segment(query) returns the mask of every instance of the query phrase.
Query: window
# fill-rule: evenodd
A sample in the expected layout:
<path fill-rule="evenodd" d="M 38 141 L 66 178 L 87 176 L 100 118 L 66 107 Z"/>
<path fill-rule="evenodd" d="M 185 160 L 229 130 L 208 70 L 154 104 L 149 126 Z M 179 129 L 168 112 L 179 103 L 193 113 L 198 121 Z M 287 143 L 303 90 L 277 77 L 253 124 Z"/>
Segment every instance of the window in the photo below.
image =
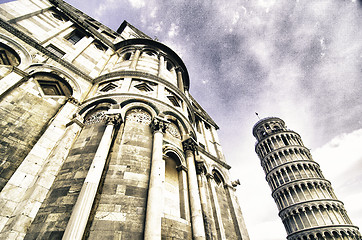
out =
<path fill-rule="evenodd" d="M 166 67 L 168 71 L 171 71 L 173 69 L 173 65 L 168 61 L 166 63 Z"/>
<path fill-rule="evenodd" d="M 20 58 L 16 52 L 15 51 L 4 44 L 0 43 L 0 65 L 5 65 L 18 66 L 20 63 Z"/>
<path fill-rule="evenodd" d="M 179 101 L 176 96 L 170 95 L 172 96 L 167 96 L 167 97 L 174 106 L 179 107 L 180 107 L 180 105 Z"/>
<path fill-rule="evenodd" d="M 132 54 L 130 53 L 132 52 L 128 52 L 123 55 L 123 60 L 125 61 L 130 60 Z"/>
<path fill-rule="evenodd" d="M 34 76 L 35 81 L 36 80 L 40 87 L 44 95 L 51 96 L 63 96 L 70 97 L 72 94 L 72 89 L 70 85 L 65 80 L 54 74 L 48 73 L 39 73 Z"/>
<path fill-rule="evenodd" d="M 116 88 L 118 86 L 112 83 L 110 83 L 108 84 L 101 89 L 100 91 L 105 92 L 109 91 Z"/>
<path fill-rule="evenodd" d="M 84 34 L 78 30 L 74 30 L 68 37 L 66 37 L 67 40 L 74 45 L 82 39 L 85 35 L 86 34 Z"/>
<path fill-rule="evenodd" d="M 147 83 L 143 82 L 143 83 L 133 86 L 143 92 L 148 92 L 153 91 L 152 87 L 150 87 Z"/>
<path fill-rule="evenodd" d="M 0 50 L 1 64 L 4 65 L 11 65 L 6 52 L 5 50 Z"/>
<path fill-rule="evenodd" d="M 223 183 L 223 179 L 220 173 L 214 170 L 212 171 L 214 179 L 214 180 L 218 186 L 219 185 L 222 183 Z"/>
<path fill-rule="evenodd" d="M 64 52 L 55 46 L 51 44 L 50 44 L 45 48 L 55 55 L 60 58 L 62 58 L 65 54 L 65 52 Z"/>

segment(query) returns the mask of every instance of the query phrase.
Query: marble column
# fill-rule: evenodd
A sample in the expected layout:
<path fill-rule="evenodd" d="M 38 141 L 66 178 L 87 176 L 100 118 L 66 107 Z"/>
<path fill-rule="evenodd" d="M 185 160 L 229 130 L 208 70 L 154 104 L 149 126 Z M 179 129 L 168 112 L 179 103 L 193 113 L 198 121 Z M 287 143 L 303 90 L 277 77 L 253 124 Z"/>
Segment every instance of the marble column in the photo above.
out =
<path fill-rule="evenodd" d="M 186 219 L 184 220 L 190 221 L 189 198 L 187 182 L 187 173 L 188 169 L 185 166 L 181 165 L 177 167 L 177 171 L 179 172 L 180 189 L 181 201 L 180 203 L 181 207 L 181 218 Z"/>
<path fill-rule="evenodd" d="M 195 160 L 194 156 L 194 152 L 196 148 L 196 143 L 191 137 L 183 142 L 183 147 L 186 155 L 186 159 L 188 171 L 188 180 L 190 196 L 191 216 L 192 227 L 193 235 L 193 239 L 198 240 L 202 239 L 206 239 L 201 205 L 198 185 L 196 173 Z"/>
<path fill-rule="evenodd" d="M 161 75 L 162 75 L 165 68 L 165 63 L 164 56 L 160 54 L 159 57 L 159 62 L 158 75 L 156 76 L 161 77 Z"/>
<path fill-rule="evenodd" d="M 131 70 L 135 70 L 136 68 L 137 63 L 140 56 L 141 50 L 142 49 L 137 48 L 133 56 L 132 61 L 130 67 Z"/>
<path fill-rule="evenodd" d="M 120 119 L 121 119 L 119 114 L 107 114 L 107 125 L 100 142 L 94 158 L 89 169 L 88 173 L 82 186 L 80 194 L 74 207 L 69 221 L 63 236 L 63 240 L 82 240 L 86 226 L 88 222 L 89 217 L 92 207 L 102 175 L 113 138 L 114 126 L 120 123 Z"/>
<path fill-rule="evenodd" d="M 181 68 L 177 68 L 176 70 L 177 74 L 177 81 L 178 87 L 181 91 L 182 92 L 184 93 L 184 87 L 182 75 L 182 71 Z"/>
<path fill-rule="evenodd" d="M 212 210 L 209 196 L 208 195 L 207 188 L 208 188 L 207 184 L 207 180 L 205 175 L 206 173 L 206 169 L 203 162 L 197 162 L 196 168 L 197 174 L 197 178 L 200 190 L 200 196 L 203 215 L 205 227 L 205 234 L 207 237 L 207 239 L 213 239 L 217 237 L 215 233 L 216 231 L 215 224 L 212 217 Z"/>
<path fill-rule="evenodd" d="M 211 195 L 213 202 L 214 210 L 216 214 L 215 218 L 216 222 L 216 227 L 218 231 L 219 237 L 219 239 L 223 239 L 222 240 L 226 239 L 225 231 L 224 228 L 221 216 L 221 211 L 219 203 L 217 196 L 215 183 L 213 175 L 209 174 L 207 175 L 209 186 L 211 191 Z"/>
<path fill-rule="evenodd" d="M 151 166 L 148 193 L 146 213 L 144 239 L 147 240 L 152 240 L 161 239 L 161 221 L 163 209 L 163 203 L 164 199 L 163 192 L 163 187 L 165 179 L 165 162 L 163 159 L 163 153 L 162 149 L 163 139 L 163 135 L 167 129 L 168 121 L 157 117 L 155 117 L 151 124 L 151 128 L 153 132 L 153 144 Z"/>

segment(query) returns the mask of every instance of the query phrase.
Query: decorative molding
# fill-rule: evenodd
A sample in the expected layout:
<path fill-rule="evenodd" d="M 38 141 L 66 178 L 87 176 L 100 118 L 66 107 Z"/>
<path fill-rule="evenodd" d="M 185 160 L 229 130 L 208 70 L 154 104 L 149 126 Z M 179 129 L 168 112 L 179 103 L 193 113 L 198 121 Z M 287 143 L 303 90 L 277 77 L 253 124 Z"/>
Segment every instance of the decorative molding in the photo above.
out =
<path fill-rule="evenodd" d="M 140 123 L 146 125 L 147 125 L 151 124 L 152 118 L 150 114 L 144 110 L 140 108 L 134 108 L 129 111 L 126 116 L 126 121 L 130 121 Z"/>
<path fill-rule="evenodd" d="M 175 123 L 171 122 L 170 123 L 166 131 L 172 136 L 180 140 L 181 140 L 181 135 L 179 130 Z"/>
<path fill-rule="evenodd" d="M 219 159 L 211 154 L 201 147 L 199 146 L 197 146 L 197 150 L 202 153 L 206 155 L 209 158 L 214 161 L 228 170 L 231 169 L 231 166 L 224 162 Z"/>
<path fill-rule="evenodd" d="M 82 128 L 83 128 L 85 124 L 84 123 L 83 124 L 84 120 L 79 114 L 75 113 L 73 116 L 73 118 L 70 122 L 66 124 L 66 127 L 70 126 L 71 124 L 75 123 L 81 127 Z"/>
<path fill-rule="evenodd" d="M 107 122 L 108 116 L 107 118 L 106 111 L 104 110 L 102 111 L 98 111 L 94 113 L 84 121 L 84 125 L 90 125 L 103 122 Z"/>

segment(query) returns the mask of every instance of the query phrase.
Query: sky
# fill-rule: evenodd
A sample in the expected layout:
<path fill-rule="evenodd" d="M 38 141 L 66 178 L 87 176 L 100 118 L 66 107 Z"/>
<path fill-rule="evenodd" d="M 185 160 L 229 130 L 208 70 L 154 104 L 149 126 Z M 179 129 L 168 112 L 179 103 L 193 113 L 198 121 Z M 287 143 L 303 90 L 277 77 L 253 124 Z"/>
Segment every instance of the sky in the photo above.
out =
<path fill-rule="evenodd" d="M 82 1 L 69 0 L 66 1 L 116 31 L 124 19 L 147 34 L 173 49 L 183 60 L 188 70 L 190 78 L 190 92 L 216 122 L 220 128 L 219 134 L 227 162 L 232 166 L 231 173 L 232 179 L 240 179 L 241 185 L 237 187 L 237 194 L 251 240 L 278 240 L 286 238 L 286 234 L 258 158 L 254 151 L 255 140 L 252 135 L 252 127 L 258 120 L 255 111 L 262 117 L 275 116 L 283 119 L 289 128 L 299 133 L 307 147 L 311 149 L 314 159 L 319 163 L 326 178 L 331 181 L 336 194 L 344 203 L 350 217 L 355 225 L 362 227 L 362 206 L 360 202 L 362 195 L 362 96 L 362 1 L 333 0 L 277 0 L 230 0 L 226 1 L 206 0 L 105 0 L 101 1 L 93 0 Z"/>

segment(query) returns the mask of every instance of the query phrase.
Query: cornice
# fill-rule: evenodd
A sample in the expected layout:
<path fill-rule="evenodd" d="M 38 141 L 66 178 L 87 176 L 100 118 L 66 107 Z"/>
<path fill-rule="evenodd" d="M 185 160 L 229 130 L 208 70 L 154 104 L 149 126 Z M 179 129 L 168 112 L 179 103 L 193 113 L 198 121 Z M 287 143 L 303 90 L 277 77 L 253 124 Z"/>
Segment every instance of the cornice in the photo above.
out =
<path fill-rule="evenodd" d="M 197 150 L 204 154 L 209 158 L 214 161 L 228 170 L 231 169 L 231 166 L 224 162 L 220 160 L 216 157 L 211 154 L 204 149 L 199 146 L 197 146 Z"/>

